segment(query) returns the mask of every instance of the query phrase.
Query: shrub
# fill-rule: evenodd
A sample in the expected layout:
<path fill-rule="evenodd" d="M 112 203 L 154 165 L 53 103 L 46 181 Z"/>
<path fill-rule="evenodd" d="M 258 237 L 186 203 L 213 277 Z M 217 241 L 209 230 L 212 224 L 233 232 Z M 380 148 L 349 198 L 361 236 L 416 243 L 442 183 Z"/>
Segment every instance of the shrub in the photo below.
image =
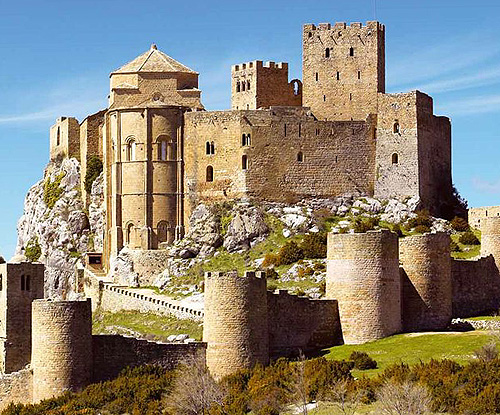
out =
<path fill-rule="evenodd" d="M 327 237 L 326 233 L 314 233 L 312 234 L 306 234 L 300 246 L 304 254 L 304 258 L 313 259 L 322 258 L 326 258 L 327 248 Z"/>
<path fill-rule="evenodd" d="M 43 199 L 48 208 L 52 209 L 57 201 L 59 200 L 63 193 L 63 189 L 60 186 L 62 180 L 66 173 L 63 172 L 57 176 L 53 182 L 51 181 L 49 176 L 45 181 L 43 188 Z"/>
<path fill-rule="evenodd" d="M 463 218 L 456 216 L 455 216 L 450 223 L 452 228 L 456 231 L 461 232 L 469 231 L 470 227 L 467 221 Z"/>
<path fill-rule="evenodd" d="M 362 233 L 375 229 L 375 227 L 378 223 L 377 219 L 373 217 L 357 217 L 354 222 L 353 228 L 355 233 Z"/>
<path fill-rule="evenodd" d="M 403 235 L 403 233 L 400 224 L 392 224 L 394 225 L 390 226 L 390 230 L 398 235 L 398 237 L 402 237 Z"/>
<path fill-rule="evenodd" d="M 91 193 L 92 185 L 97 177 L 102 173 L 103 169 L 103 164 L 99 157 L 92 155 L 87 160 L 87 169 L 84 183 L 85 189 L 87 193 Z"/>
<path fill-rule="evenodd" d="M 222 237 L 226 235 L 230 224 L 233 218 L 233 215 L 223 215 L 220 219 L 221 233 Z"/>
<path fill-rule="evenodd" d="M 430 227 L 429 227 L 425 225 L 418 225 L 414 228 L 414 232 L 417 233 L 422 234 L 427 233 L 431 231 Z"/>
<path fill-rule="evenodd" d="M 429 414 L 432 400 L 430 395 L 426 388 L 415 383 L 409 382 L 405 382 L 401 384 L 395 383 L 386 383 L 380 390 L 377 395 L 382 410 L 381 413 L 387 415 L 420 415 Z"/>
<path fill-rule="evenodd" d="M 452 252 L 461 252 L 460 246 L 454 241 L 451 241 L 450 246 L 451 253 Z"/>
<path fill-rule="evenodd" d="M 29 262 L 36 262 L 41 257 L 42 253 L 41 247 L 38 241 L 38 237 L 35 237 L 29 240 L 27 244 L 25 250 L 25 255 Z"/>
<path fill-rule="evenodd" d="M 271 253 L 267 253 L 264 258 L 264 260 L 262 263 L 262 267 L 264 268 L 268 268 L 272 267 L 277 264 L 278 258 L 276 254 Z"/>
<path fill-rule="evenodd" d="M 473 232 L 469 231 L 462 234 L 459 239 L 459 242 L 464 245 L 479 245 L 480 243 L 479 239 L 476 236 Z"/>
<path fill-rule="evenodd" d="M 430 215 L 428 210 L 419 210 L 415 212 L 416 216 L 412 218 L 408 219 L 407 223 L 406 224 L 406 230 L 410 230 L 419 226 L 425 226 L 429 229 L 432 225 L 432 219 Z"/>
<path fill-rule="evenodd" d="M 476 357 L 480 360 L 485 362 L 489 362 L 494 360 L 498 358 L 499 352 L 497 346 L 498 345 L 494 342 L 492 341 L 484 345 L 478 350 L 474 352 Z"/>
<path fill-rule="evenodd" d="M 353 351 L 348 359 L 354 363 L 354 368 L 360 370 L 366 370 L 373 369 L 377 368 L 377 362 L 373 359 L 366 353 L 365 352 Z"/>
<path fill-rule="evenodd" d="M 288 265 L 296 262 L 304 258 L 304 253 L 302 249 L 298 246 L 296 242 L 292 241 L 289 241 L 282 246 L 277 256 L 277 260 L 276 265 Z"/>
<path fill-rule="evenodd" d="M 268 280 L 273 279 L 277 279 L 279 276 L 278 272 L 273 268 L 269 268 L 267 269 L 266 270 L 266 276 Z"/>
<path fill-rule="evenodd" d="M 272 291 L 274 292 L 278 287 L 276 283 L 274 282 L 269 282 L 268 280 L 267 285 L 267 290 Z"/>

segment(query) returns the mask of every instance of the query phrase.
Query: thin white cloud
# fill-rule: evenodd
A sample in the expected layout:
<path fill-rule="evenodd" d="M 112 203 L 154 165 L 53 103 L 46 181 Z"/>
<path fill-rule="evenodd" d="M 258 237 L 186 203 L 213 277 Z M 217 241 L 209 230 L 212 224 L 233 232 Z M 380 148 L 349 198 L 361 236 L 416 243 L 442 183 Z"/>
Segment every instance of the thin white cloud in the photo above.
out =
<path fill-rule="evenodd" d="M 493 194 L 500 194 L 500 179 L 494 182 L 484 180 L 478 177 L 474 177 L 473 179 L 472 177 L 472 184 L 476 190 L 477 190 L 484 193 Z"/>
<path fill-rule="evenodd" d="M 402 90 L 411 90 L 418 89 L 430 93 L 435 93 L 456 91 L 485 86 L 500 83 L 500 66 L 486 69 L 471 75 L 463 75 L 430 82 L 418 83 L 408 85 L 402 88 Z"/>
<path fill-rule="evenodd" d="M 451 116 L 458 115 L 469 115 L 496 112 L 500 112 L 500 94 L 498 95 L 490 95 L 467 97 L 445 103 L 437 103 L 438 112 L 448 114 Z"/>

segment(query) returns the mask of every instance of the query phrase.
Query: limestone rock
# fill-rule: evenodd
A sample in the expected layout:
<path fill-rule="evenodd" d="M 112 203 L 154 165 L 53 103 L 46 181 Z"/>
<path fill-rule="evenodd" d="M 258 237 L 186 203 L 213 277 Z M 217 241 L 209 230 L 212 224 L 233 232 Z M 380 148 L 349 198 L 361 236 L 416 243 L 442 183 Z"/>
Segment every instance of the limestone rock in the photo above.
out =
<path fill-rule="evenodd" d="M 124 247 L 115 258 L 112 258 L 110 264 L 110 273 L 113 275 L 115 283 L 128 286 L 134 287 L 138 287 L 138 274 L 134 270 L 134 265 L 132 257 L 130 252 L 128 248 Z"/>
<path fill-rule="evenodd" d="M 95 180 L 92 186 L 90 198 L 89 213 L 89 219 L 91 232 L 93 236 L 93 250 L 97 252 L 102 252 L 103 248 L 103 243 L 105 228 L 105 214 L 104 191 L 104 176 L 102 172 Z"/>
<path fill-rule="evenodd" d="M 230 253 L 241 249 L 246 250 L 250 248 L 253 241 L 268 234 L 269 230 L 264 217 L 263 211 L 255 207 L 250 207 L 248 208 L 238 209 L 235 214 L 229 225 L 225 236 L 223 245 Z"/>

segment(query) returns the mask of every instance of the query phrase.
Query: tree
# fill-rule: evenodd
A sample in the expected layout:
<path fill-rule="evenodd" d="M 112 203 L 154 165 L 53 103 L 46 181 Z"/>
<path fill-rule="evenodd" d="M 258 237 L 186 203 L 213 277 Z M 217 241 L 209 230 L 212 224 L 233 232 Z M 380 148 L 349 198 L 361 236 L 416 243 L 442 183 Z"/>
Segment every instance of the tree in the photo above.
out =
<path fill-rule="evenodd" d="M 354 415 L 361 403 L 363 398 L 366 394 L 366 392 L 362 390 L 349 391 L 349 383 L 346 379 L 335 381 L 323 397 L 323 400 L 332 404 L 337 410 L 339 412 L 344 415 Z"/>
<path fill-rule="evenodd" d="M 300 351 L 299 359 L 294 369 L 294 379 L 293 390 L 294 404 L 299 408 L 299 413 L 303 415 L 308 415 L 308 410 L 307 406 L 308 402 L 308 392 L 309 388 L 308 381 L 306 377 L 305 369 L 306 361 L 304 354 Z"/>
<path fill-rule="evenodd" d="M 191 415 L 205 415 L 215 408 L 219 409 L 220 413 L 224 413 L 222 409 L 225 393 L 222 388 L 214 379 L 209 372 L 203 355 L 199 354 L 187 359 L 179 366 L 173 388 L 168 397 L 168 401 L 166 405 L 172 414 Z"/>
<path fill-rule="evenodd" d="M 388 382 L 383 385 L 377 394 L 377 399 L 381 408 L 381 413 L 385 415 L 424 415 L 430 413 L 431 399 L 429 392 L 425 387 L 408 381 L 402 383 Z"/>

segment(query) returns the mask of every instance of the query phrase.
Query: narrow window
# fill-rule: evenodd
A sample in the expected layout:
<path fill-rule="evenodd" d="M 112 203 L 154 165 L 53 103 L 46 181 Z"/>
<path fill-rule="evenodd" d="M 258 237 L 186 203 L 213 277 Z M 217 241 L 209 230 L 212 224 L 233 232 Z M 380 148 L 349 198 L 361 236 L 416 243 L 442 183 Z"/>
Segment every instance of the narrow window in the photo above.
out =
<path fill-rule="evenodd" d="M 246 82 L 244 81 L 242 81 L 241 86 L 242 91 L 245 91 L 246 87 Z"/>
<path fill-rule="evenodd" d="M 315 74 L 315 78 L 317 82 L 319 79 L 319 75 L 317 71 Z"/>
<path fill-rule="evenodd" d="M 3 289 L 3 278 L 1 273 L 0 275 L 0 291 L 4 290 Z"/>
<path fill-rule="evenodd" d="M 298 136 L 301 137 L 301 123 L 299 123 L 298 126 Z"/>
<path fill-rule="evenodd" d="M 213 141 L 210 144 L 210 154 L 214 155 L 215 153 L 215 145 Z"/>
<path fill-rule="evenodd" d="M 335 163 L 338 163 L 338 156 L 335 156 Z"/>
<path fill-rule="evenodd" d="M 247 155 L 243 155 L 242 158 L 242 170 L 247 170 L 248 166 L 248 160 Z"/>
<path fill-rule="evenodd" d="M 240 92 L 240 83 L 239 80 L 236 84 L 236 92 Z"/>
<path fill-rule="evenodd" d="M 288 125 L 284 124 L 284 135 L 286 138 L 287 134 L 287 126 Z"/>
<path fill-rule="evenodd" d="M 30 275 L 28 275 L 27 274 L 25 283 L 26 287 L 25 286 L 26 290 L 26 291 L 30 291 Z"/>
<path fill-rule="evenodd" d="M 249 134 L 251 133 L 247 134 L 246 139 L 246 145 L 249 146 L 251 145 L 251 134 Z"/>
<path fill-rule="evenodd" d="M 247 90 L 250 90 L 250 84 L 251 86 L 250 81 L 251 80 L 248 80 L 247 83 Z"/>
<path fill-rule="evenodd" d="M 392 156 L 392 164 L 398 164 L 399 160 L 398 159 L 398 155 L 397 153 L 393 153 Z"/>
<path fill-rule="evenodd" d="M 361 71 L 358 71 L 358 80 L 362 79 L 361 78 Z"/>
<path fill-rule="evenodd" d="M 21 275 L 21 290 L 24 291 L 25 289 L 25 276 L 23 275 Z"/>
<path fill-rule="evenodd" d="M 354 48 L 352 47 L 350 47 L 349 51 L 349 55 L 352 56 L 354 56 Z"/>
<path fill-rule="evenodd" d="M 174 141 L 170 140 L 167 142 L 167 160 L 168 160 L 172 161 L 176 159 L 176 144 Z"/>
<path fill-rule="evenodd" d="M 212 166 L 207 166 L 206 171 L 206 182 L 213 182 L 214 177 L 214 173 L 213 168 Z"/>
<path fill-rule="evenodd" d="M 330 48 L 326 48 L 325 51 L 325 58 L 329 58 L 330 56 Z"/>
<path fill-rule="evenodd" d="M 209 155 L 210 153 L 210 142 L 207 141 L 206 144 L 206 155 Z"/>
<path fill-rule="evenodd" d="M 336 79 L 339 80 L 340 80 L 340 73 L 338 70 L 336 73 Z"/>
<path fill-rule="evenodd" d="M 352 101 L 352 93 L 350 93 L 349 96 L 350 101 Z"/>
<path fill-rule="evenodd" d="M 134 227 L 133 223 L 131 223 L 127 226 L 126 235 L 126 241 L 129 246 L 132 242 L 133 231 Z"/>
<path fill-rule="evenodd" d="M 58 127 L 57 130 L 57 141 L 56 145 L 59 146 L 60 144 L 60 127 Z"/>
<path fill-rule="evenodd" d="M 325 103 L 326 99 L 326 95 L 323 95 L 323 100 Z"/>
<path fill-rule="evenodd" d="M 400 133 L 400 126 L 398 121 L 395 121 L 393 128 L 393 132 L 396 133 Z"/>
<path fill-rule="evenodd" d="M 309 39 L 310 38 L 313 36 L 312 32 L 309 32 L 308 35 Z"/>
<path fill-rule="evenodd" d="M 247 104 L 246 107 L 247 110 L 249 110 L 249 104 Z"/>
<path fill-rule="evenodd" d="M 303 153 L 301 152 L 300 151 L 297 155 L 297 161 L 299 162 L 303 162 Z"/>
<path fill-rule="evenodd" d="M 241 143 L 243 143 L 240 145 L 245 146 L 246 146 L 246 134 L 242 134 L 242 139 Z"/>
<path fill-rule="evenodd" d="M 135 161 L 136 157 L 136 145 L 135 140 L 131 139 L 130 139 L 127 144 L 126 151 L 126 157 L 127 161 Z"/>
<path fill-rule="evenodd" d="M 161 139 L 158 143 L 158 160 L 165 161 L 167 160 L 167 142 L 165 139 Z"/>
<path fill-rule="evenodd" d="M 315 135 L 319 135 L 320 133 L 320 129 L 316 129 L 315 133 L 317 134 Z"/>

